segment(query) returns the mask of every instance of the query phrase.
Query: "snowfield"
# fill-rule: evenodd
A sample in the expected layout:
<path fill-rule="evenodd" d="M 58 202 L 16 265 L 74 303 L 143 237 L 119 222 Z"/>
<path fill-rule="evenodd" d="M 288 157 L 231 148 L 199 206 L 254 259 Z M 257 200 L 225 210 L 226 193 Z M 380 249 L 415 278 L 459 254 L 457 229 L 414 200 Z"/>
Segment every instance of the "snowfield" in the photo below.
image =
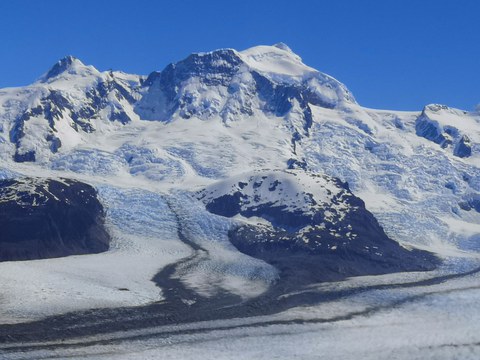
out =
<path fill-rule="evenodd" d="M 237 217 L 227 218 L 209 213 L 195 196 L 205 188 L 209 196 L 228 193 L 231 184 L 258 170 L 271 175 L 280 170 L 303 171 L 338 178 L 363 200 L 390 238 L 407 247 L 428 250 L 445 261 L 436 271 L 352 278 L 339 283 L 317 284 L 306 291 L 344 295 L 262 315 L 252 310 L 252 316 L 148 327 L 25 344 L 15 341 L 0 348 L 0 358 L 21 359 L 77 358 L 82 359 L 196 359 L 202 354 L 223 359 L 279 358 L 324 359 L 477 359 L 480 355 L 479 273 L 480 251 L 480 114 L 433 104 L 412 113 L 362 108 L 342 83 L 305 65 L 285 44 L 259 46 L 239 52 L 229 49 L 194 55 L 147 77 L 114 72 L 101 72 L 72 57 L 65 58 L 30 87 L 0 89 L 0 179 L 34 176 L 73 178 L 94 185 L 106 210 L 106 225 L 114 240 L 106 253 L 51 259 L 0 263 L 0 325 L 25 324 L 51 316 L 95 309 L 127 309 L 165 303 L 173 290 L 155 278 L 175 265 L 170 277 L 189 291 L 183 302 L 189 307 L 200 297 L 208 299 L 231 298 L 239 305 L 266 294 L 279 277 L 278 268 L 241 253 L 228 240 L 228 231 L 240 224 L 262 224 L 265 219 Z M 311 205 L 300 195 L 303 188 L 342 212 L 342 204 L 335 204 L 331 195 L 336 190 L 327 182 L 312 182 L 303 177 L 284 198 L 285 206 L 308 212 Z M 257 190 L 252 187 L 248 194 L 254 197 Z M 284 297 L 304 296 L 288 292 Z"/>

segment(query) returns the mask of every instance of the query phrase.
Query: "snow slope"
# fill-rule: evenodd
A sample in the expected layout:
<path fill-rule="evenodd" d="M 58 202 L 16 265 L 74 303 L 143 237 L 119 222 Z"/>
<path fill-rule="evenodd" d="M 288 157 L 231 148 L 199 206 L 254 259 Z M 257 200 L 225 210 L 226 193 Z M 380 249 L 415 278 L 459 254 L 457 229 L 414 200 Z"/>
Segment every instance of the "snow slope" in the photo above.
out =
<path fill-rule="evenodd" d="M 459 245 L 466 237 L 452 229 L 444 219 L 454 219 L 469 223 L 472 229 L 480 220 L 479 213 L 475 211 L 466 211 L 460 207 L 461 200 L 478 193 L 480 189 L 480 157 L 478 151 L 474 151 L 471 157 L 461 158 L 454 155 L 449 148 L 443 148 L 437 144 L 416 134 L 415 123 L 420 115 L 416 113 L 395 112 L 364 109 L 356 106 L 345 112 L 314 107 L 313 110 L 317 120 L 312 129 L 312 135 L 305 143 L 306 160 L 311 169 L 338 177 L 348 182 L 353 192 L 364 199 L 369 209 L 375 214 L 390 236 L 412 244 L 429 246 L 442 252 Z M 472 114 L 463 114 L 466 123 L 474 123 L 479 118 Z M 467 131 L 473 138 L 478 130 L 474 128 Z"/>

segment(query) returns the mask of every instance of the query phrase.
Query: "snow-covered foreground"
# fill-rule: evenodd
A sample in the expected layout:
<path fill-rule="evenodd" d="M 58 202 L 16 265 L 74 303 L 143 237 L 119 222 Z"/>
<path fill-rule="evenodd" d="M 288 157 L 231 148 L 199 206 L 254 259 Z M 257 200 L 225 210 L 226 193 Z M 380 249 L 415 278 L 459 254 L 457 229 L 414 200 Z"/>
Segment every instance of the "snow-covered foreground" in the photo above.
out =
<path fill-rule="evenodd" d="M 417 282 L 417 286 L 408 286 L 427 276 L 418 274 L 358 278 L 342 283 L 325 285 L 332 291 L 357 288 L 360 284 L 371 287 L 334 300 L 311 306 L 297 307 L 276 315 L 201 322 L 149 328 L 38 344 L 24 344 L 12 345 L 6 353 L 9 359 L 46 359 L 67 357 L 78 359 L 191 359 L 215 357 L 221 359 L 359 359 L 476 359 L 480 354 L 480 314 L 478 310 L 480 275 L 475 272 L 464 277 L 453 278 L 441 283 L 425 283 Z"/>
<path fill-rule="evenodd" d="M 373 359 L 477 359 L 480 354 L 480 346 L 478 301 L 480 300 L 480 291 L 476 289 L 459 289 L 447 294 L 434 295 L 390 309 L 380 310 L 372 315 L 360 315 L 348 320 L 315 324 L 291 324 L 235 328 L 231 330 L 212 330 L 201 334 L 170 336 L 143 342 L 112 347 L 105 346 L 84 350 L 76 358 L 117 359 L 196 359 L 203 357 L 225 359 Z M 298 310 L 300 314 L 305 314 L 306 310 Z M 86 355 L 90 351 L 94 352 L 93 356 Z M 333 313 L 338 305 L 334 305 Z"/>

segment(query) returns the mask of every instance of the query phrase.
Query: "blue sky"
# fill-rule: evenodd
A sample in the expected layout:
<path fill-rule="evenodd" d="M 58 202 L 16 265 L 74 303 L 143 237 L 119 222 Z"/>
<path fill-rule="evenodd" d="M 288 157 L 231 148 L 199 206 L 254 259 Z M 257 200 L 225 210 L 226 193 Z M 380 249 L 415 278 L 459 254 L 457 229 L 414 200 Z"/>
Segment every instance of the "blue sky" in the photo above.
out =
<path fill-rule="evenodd" d="M 163 69 L 168 63 L 180 60 L 190 53 L 228 47 L 240 50 L 256 45 L 284 42 L 303 58 L 305 63 L 335 77 L 346 84 L 361 104 L 368 107 L 405 110 L 419 110 L 427 103 L 442 103 L 469 110 L 480 102 L 480 0 L 396 0 L 338 0 L 214 1 L 94 0 L 13 0 L 0 2 L 0 87 L 24 85 L 31 83 L 63 56 L 71 54 L 101 70 L 112 69 L 141 74 Z"/>

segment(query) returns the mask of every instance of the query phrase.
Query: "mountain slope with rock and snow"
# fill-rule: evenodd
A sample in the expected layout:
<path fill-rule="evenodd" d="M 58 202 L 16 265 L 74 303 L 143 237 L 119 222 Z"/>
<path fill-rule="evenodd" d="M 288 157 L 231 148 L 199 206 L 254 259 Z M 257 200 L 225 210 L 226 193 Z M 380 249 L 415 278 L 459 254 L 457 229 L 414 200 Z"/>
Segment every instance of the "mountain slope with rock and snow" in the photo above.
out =
<path fill-rule="evenodd" d="M 281 275 L 291 279 L 297 284 L 336 280 L 357 275 L 369 275 L 405 271 L 418 271 L 433 270 L 438 264 L 438 260 L 429 253 L 405 248 L 388 238 L 371 213 L 366 210 L 364 202 L 352 194 L 347 185 L 335 178 L 310 173 L 303 170 L 279 171 L 260 171 L 240 175 L 214 184 L 199 192 L 197 196 L 205 205 L 208 211 L 221 216 L 247 218 L 247 223 L 233 228 L 229 231 L 229 239 L 241 252 L 266 261 L 281 270 Z"/>
<path fill-rule="evenodd" d="M 142 77 L 115 72 L 101 73 L 92 66 L 86 66 L 79 60 L 71 56 L 67 56 L 54 65 L 50 70 L 31 86 L 2 90 L 1 103 L 3 110 L 1 114 L 3 129 L 8 129 L 8 138 L 15 148 L 14 159 L 17 162 L 47 161 L 49 154 L 56 154 L 60 148 L 65 151 L 71 150 L 80 144 L 88 141 L 88 134 L 99 129 L 107 131 L 117 123 L 124 124 L 136 118 L 131 106 L 138 98 L 137 91 L 142 81 Z"/>
<path fill-rule="evenodd" d="M 249 313 L 261 314 L 267 307 L 247 303 L 254 298 L 276 310 L 302 304 L 301 300 L 276 307 L 273 300 L 286 296 L 279 289 L 294 291 L 322 280 L 339 280 L 349 276 L 432 270 L 443 263 L 438 270 L 411 277 L 456 273 L 478 258 L 480 231 L 480 114 L 453 109 L 442 105 L 428 105 L 421 111 L 403 112 L 362 108 L 343 83 L 308 66 L 284 44 L 240 50 L 226 49 L 196 54 L 145 76 L 98 70 L 72 57 L 65 57 L 31 86 L 0 90 L 0 179 L 41 178 L 55 179 L 64 178 L 93 185 L 105 210 L 105 226 L 111 237 L 110 249 L 105 253 L 34 261 L 0 263 L 0 281 L 5 284 L 0 303 L 0 316 L 12 323 L 88 309 L 118 309 L 118 317 L 125 311 L 133 318 L 142 318 L 133 308 L 165 303 L 188 308 L 199 318 L 211 313 L 206 304 L 216 302 L 221 309 L 242 309 L 223 316 L 241 316 L 245 304 Z M 310 281 L 282 283 L 286 272 L 303 263 L 300 274 Z M 38 293 L 44 297 L 41 306 L 37 304 Z"/>

